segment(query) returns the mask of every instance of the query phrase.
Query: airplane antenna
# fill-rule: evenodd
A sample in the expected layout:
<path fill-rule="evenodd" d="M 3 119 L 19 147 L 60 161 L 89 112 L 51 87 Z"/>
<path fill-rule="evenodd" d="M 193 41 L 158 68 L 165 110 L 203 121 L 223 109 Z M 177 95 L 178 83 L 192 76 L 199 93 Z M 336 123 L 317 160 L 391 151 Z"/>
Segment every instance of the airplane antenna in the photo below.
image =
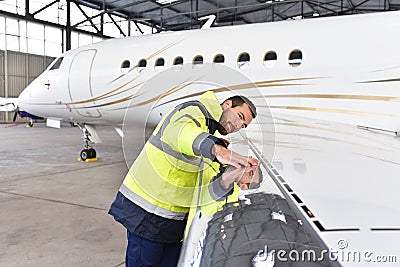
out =
<path fill-rule="evenodd" d="M 201 28 L 202 29 L 207 29 L 211 27 L 211 26 L 214 22 L 216 18 L 216 16 L 212 14 L 212 15 L 205 16 L 197 19 L 200 21 L 204 20 L 208 19 L 207 20 L 203 25 Z"/>

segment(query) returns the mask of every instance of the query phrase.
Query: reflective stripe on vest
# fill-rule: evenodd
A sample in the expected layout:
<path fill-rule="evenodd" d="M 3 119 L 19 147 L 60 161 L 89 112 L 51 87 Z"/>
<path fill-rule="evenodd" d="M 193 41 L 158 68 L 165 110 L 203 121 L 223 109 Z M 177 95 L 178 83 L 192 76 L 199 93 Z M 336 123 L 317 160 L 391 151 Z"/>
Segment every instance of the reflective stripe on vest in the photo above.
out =
<path fill-rule="evenodd" d="M 187 217 L 188 213 L 184 212 L 174 212 L 152 204 L 145 200 L 141 197 L 133 192 L 123 184 L 122 184 L 119 190 L 124 196 L 133 202 L 137 205 L 149 212 L 160 216 L 168 219 L 181 220 L 187 219 Z"/>

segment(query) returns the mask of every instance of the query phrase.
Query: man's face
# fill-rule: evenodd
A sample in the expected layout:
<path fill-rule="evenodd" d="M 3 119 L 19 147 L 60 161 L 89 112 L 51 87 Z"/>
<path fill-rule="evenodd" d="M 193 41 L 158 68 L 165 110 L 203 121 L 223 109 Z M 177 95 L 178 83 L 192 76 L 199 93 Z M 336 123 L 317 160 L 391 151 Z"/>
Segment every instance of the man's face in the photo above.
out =
<path fill-rule="evenodd" d="M 260 183 L 260 175 L 258 166 L 253 168 L 251 168 L 243 173 L 242 177 L 237 183 L 241 190 L 248 190 L 250 186 L 251 183 L 258 184 Z"/>
<path fill-rule="evenodd" d="M 247 125 L 251 123 L 252 119 L 253 119 L 251 111 L 248 105 L 244 103 L 240 106 L 236 106 L 232 108 L 232 101 L 227 99 L 222 105 L 223 112 L 221 118 L 219 122 L 221 126 L 219 132 L 223 135 L 236 132 L 243 128 L 247 127 Z"/>

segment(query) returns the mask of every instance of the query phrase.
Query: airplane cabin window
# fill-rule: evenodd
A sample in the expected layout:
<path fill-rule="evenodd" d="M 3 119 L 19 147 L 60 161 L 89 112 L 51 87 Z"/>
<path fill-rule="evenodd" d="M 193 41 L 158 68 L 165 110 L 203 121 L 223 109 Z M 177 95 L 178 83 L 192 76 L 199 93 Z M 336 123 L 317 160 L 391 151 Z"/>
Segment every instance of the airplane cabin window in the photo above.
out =
<path fill-rule="evenodd" d="M 138 67 L 146 67 L 147 65 L 147 61 L 145 59 L 141 59 L 138 64 Z"/>
<path fill-rule="evenodd" d="M 63 57 L 59 57 L 61 58 L 56 59 L 54 64 L 51 66 L 50 70 L 52 70 L 59 69 L 61 64 L 63 60 Z"/>
<path fill-rule="evenodd" d="M 220 54 L 219 54 L 215 56 L 213 62 L 216 63 L 224 63 L 225 60 L 224 55 Z"/>
<path fill-rule="evenodd" d="M 173 64 L 175 69 L 178 70 L 182 69 L 183 65 L 183 58 L 179 56 L 180 57 L 176 57 L 174 60 Z"/>
<path fill-rule="evenodd" d="M 122 68 L 130 68 L 130 61 L 128 60 L 126 60 L 122 62 L 121 67 Z"/>
<path fill-rule="evenodd" d="M 238 67 L 241 68 L 247 68 L 249 65 L 250 60 L 250 56 L 249 54 L 245 52 L 245 53 L 240 54 L 238 58 Z"/>
<path fill-rule="evenodd" d="M 198 65 L 203 64 L 203 57 L 200 55 L 196 56 L 193 60 L 193 65 Z"/>
<path fill-rule="evenodd" d="M 145 59 L 141 59 L 138 64 L 138 72 L 140 72 L 144 71 L 147 65 L 147 61 Z"/>
<path fill-rule="evenodd" d="M 156 59 L 158 60 L 156 61 L 155 66 L 164 66 L 165 62 L 166 61 L 162 58 L 158 58 L 160 59 Z"/>
<path fill-rule="evenodd" d="M 158 72 L 163 70 L 164 69 L 165 61 L 163 58 L 158 58 L 155 63 L 155 71 Z"/>
<path fill-rule="evenodd" d="M 128 60 L 124 60 L 121 65 L 121 72 L 125 74 L 126 73 L 129 71 L 130 65 L 130 61 Z"/>
<path fill-rule="evenodd" d="M 175 59 L 173 64 L 176 65 L 183 65 L 183 58 L 182 57 L 179 57 L 175 58 Z"/>
<path fill-rule="evenodd" d="M 294 50 L 290 53 L 289 58 L 289 65 L 291 65 L 293 67 L 297 67 L 301 65 L 302 61 L 302 52 L 299 50 Z"/>
<path fill-rule="evenodd" d="M 277 56 L 276 52 L 272 51 L 270 51 L 266 53 L 264 57 L 264 66 L 269 67 L 267 68 L 272 68 L 275 64 L 277 60 Z"/>

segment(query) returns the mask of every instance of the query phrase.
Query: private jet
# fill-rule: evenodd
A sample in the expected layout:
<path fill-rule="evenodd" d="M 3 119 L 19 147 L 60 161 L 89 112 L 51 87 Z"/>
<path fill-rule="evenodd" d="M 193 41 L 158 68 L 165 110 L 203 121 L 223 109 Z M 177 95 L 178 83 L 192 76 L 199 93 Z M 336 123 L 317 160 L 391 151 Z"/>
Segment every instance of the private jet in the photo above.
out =
<path fill-rule="evenodd" d="M 60 56 L 35 80 L 22 92 L 17 101 L 18 111 L 24 111 L 46 119 L 49 126 L 59 128 L 62 121 L 77 123 L 82 131 L 85 143 L 80 155 L 83 160 L 97 157 L 93 145 L 100 140 L 96 132 L 96 125 L 108 125 L 116 128 L 118 133 L 126 139 L 132 127 L 156 125 L 167 111 L 184 101 L 195 99 L 205 91 L 214 91 L 220 101 L 233 94 L 247 95 L 257 105 L 260 114 L 251 125 L 232 138 L 233 150 L 240 149 L 260 159 L 266 179 L 257 191 L 250 190 L 238 203 L 225 208 L 207 221 L 196 220 L 181 258 L 180 266 L 367 266 L 380 265 L 395 266 L 400 256 L 397 248 L 400 241 L 400 197 L 398 193 L 400 166 L 400 55 L 399 51 L 400 11 L 287 21 L 162 33 L 143 36 L 108 40 L 69 51 Z M 298 259 L 279 258 L 279 252 L 282 248 L 288 257 L 292 251 L 318 255 L 306 263 Z M 264 219 L 257 216 L 250 220 L 256 212 L 264 214 Z"/>

